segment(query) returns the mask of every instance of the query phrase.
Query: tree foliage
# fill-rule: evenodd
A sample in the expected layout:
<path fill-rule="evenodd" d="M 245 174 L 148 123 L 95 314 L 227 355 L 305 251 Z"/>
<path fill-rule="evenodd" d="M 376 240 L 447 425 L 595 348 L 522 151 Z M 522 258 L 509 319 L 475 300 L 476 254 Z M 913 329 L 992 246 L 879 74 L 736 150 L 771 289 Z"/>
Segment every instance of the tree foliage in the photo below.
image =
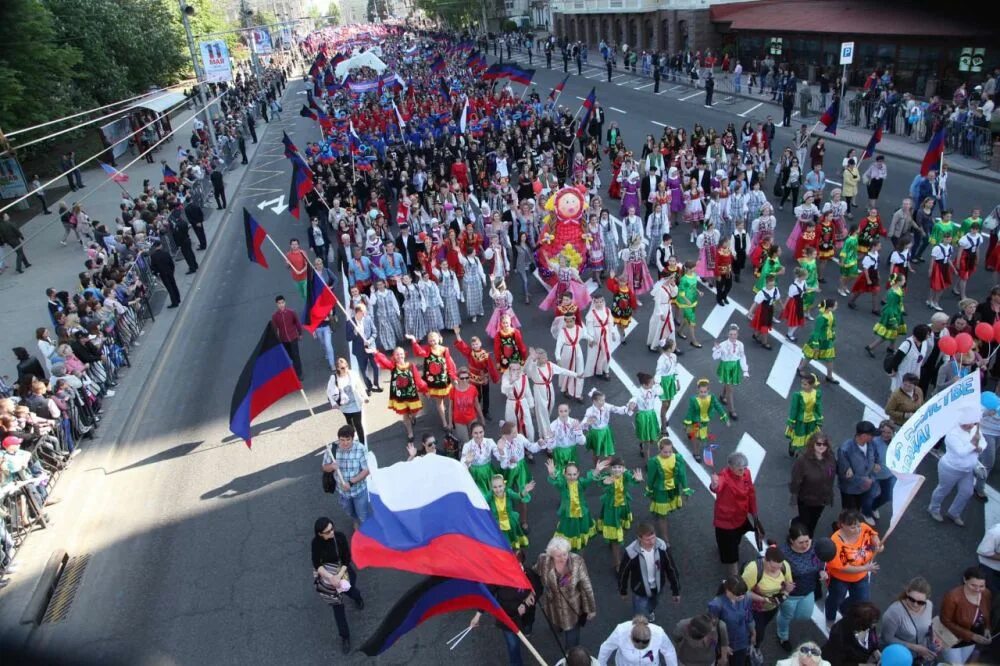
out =
<path fill-rule="evenodd" d="M 452 27 L 464 26 L 479 22 L 481 15 L 482 0 L 475 0 L 471 2 L 465 2 L 454 0 L 416 0 L 415 7 L 421 10 L 429 17 L 439 18 Z"/>
<path fill-rule="evenodd" d="M 326 11 L 327 21 L 327 25 L 338 25 L 342 23 L 342 17 L 339 4 L 336 0 L 332 0 L 329 5 Z"/>

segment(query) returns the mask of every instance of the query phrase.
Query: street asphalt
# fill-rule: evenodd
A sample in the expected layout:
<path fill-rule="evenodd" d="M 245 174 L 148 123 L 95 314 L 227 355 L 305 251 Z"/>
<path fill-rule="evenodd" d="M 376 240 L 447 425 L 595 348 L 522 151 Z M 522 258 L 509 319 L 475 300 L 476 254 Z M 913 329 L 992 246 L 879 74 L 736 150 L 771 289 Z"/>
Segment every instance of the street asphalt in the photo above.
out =
<path fill-rule="evenodd" d="M 349 523 L 333 496 L 322 493 L 319 468 L 322 449 L 344 420 L 325 405 L 326 368 L 318 342 L 307 339 L 301 343 L 310 416 L 301 397 L 292 394 L 266 412 L 255 425 L 252 451 L 228 432 L 228 412 L 233 384 L 282 293 L 298 306 L 296 292 L 276 251 L 265 246 L 271 270 L 247 262 L 240 221 L 245 206 L 282 247 L 306 229 L 273 200 L 287 195 L 288 171 L 280 140 L 282 128 L 300 145 L 319 137 L 314 122 L 294 114 L 295 102 L 286 99 L 284 120 L 268 125 L 241 189 L 230 194 L 230 207 L 169 338 L 157 351 L 156 364 L 120 443 L 105 459 L 101 483 L 77 491 L 72 514 L 57 525 L 74 554 L 92 554 L 68 618 L 38 628 L 30 645 L 97 660 L 178 664 L 277 664 L 363 663 L 363 655 L 341 656 L 331 614 L 312 589 L 309 547 L 314 519 L 325 514 L 349 532 Z M 786 343 L 768 352 L 750 342 L 746 317 L 737 312 L 712 316 L 721 331 L 729 320 L 742 325 L 752 378 L 736 392 L 741 419 L 728 429 L 716 427 L 719 461 L 739 444 L 763 464 L 756 480 L 763 521 L 771 538 L 780 540 L 794 511 L 788 501 L 789 460 L 783 430 L 789 402 L 767 381 L 786 390 L 783 370 L 798 349 Z M 920 470 L 928 480 L 880 558 L 882 566 L 873 583 L 873 600 L 884 609 L 910 577 L 920 574 L 931 580 L 934 601 L 959 581 L 983 531 L 983 505 L 970 503 L 964 528 L 933 522 L 924 510 L 936 478 L 935 466 L 926 461 Z M 571 76 L 559 102 L 575 108 L 593 85 L 609 119 L 618 121 L 629 146 L 638 151 L 647 133 L 659 137 L 663 124 L 689 128 L 696 122 L 721 128 L 752 106 L 751 102 L 705 109 L 701 98 L 642 90 Z M 663 601 L 656 622 L 671 630 L 677 620 L 703 611 L 722 577 L 711 526 L 712 496 L 693 473 L 694 494 L 670 520 L 671 543 L 681 575 L 681 605 Z M 875 320 L 866 307 L 853 311 L 838 309 L 838 374 L 846 383 L 840 387 L 823 386 L 826 428 L 837 443 L 850 436 L 855 422 L 886 402 L 889 379 L 861 349 Z M 467 613 L 437 618 L 408 635 L 376 662 L 380 664 L 439 664 L 443 658 L 504 664 L 504 647 L 498 632 L 486 621 L 451 653 L 444 642 L 467 625 Z M 631 617 L 629 602 L 617 596 L 608 547 L 598 538 L 584 550 L 597 596 L 598 615 L 583 631 L 583 643 L 595 652 L 616 624 Z M 360 645 L 415 577 L 393 570 L 361 570 L 358 585 L 368 602 L 364 610 L 347 609 L 354 645 Z M 648 296 L 638 315 L 640 325 L 617 352 L 611 382 L 595 382 L 613 405 L 627 403 L 636 372 L 652 369 L 656 358 L 642 343 L 650 307 Z M 375 394 L 365 414 L 370 446 L 382 466 L 405 459 L 403 428 L 386 408 L 387 393 Z M 557 498 L 539 461 L 531 470 L 539 484 L 530 507 L 530 562 L 552 535 Z M 973 205 L 988 209 L 995 205 L 995 189 L 980 179 L 952 176 L 949 197 L 960 220 Z M 916 162 L 888 157 L 889 176 L 882 197 L 882 218 L 890 217 L 917 169 Z M 553 349 L 548 317 L 517 299 L 526 344 Z M 681 345 L 685 377 L 715 377 L 710 335 L 702 334 L 703 350 Z M 630 418 L 612 420 L 619 448 L 631 468 L 641 465 Z M 925 277 L 917 276 L 908 293 L 909 326 L 927 320 Z M 531 638 L 551 664 L 561 656 L 541 617 Z M 543 97 L 565 75 L 540 68 L 534 80 Z M 793 628 L 793 642 L 822 636 L 817 626 L 807 622 Z M 784 657 L 771 631 L 764 649 L 767 663 Z M 834 181 L 843 150 L 830 147 L 826 171 Z M 735 304 L 750 306 L 749 279 L 730 295 Z M 428 409 L 416 429 L 440 431 L 435 412 Z M 699 323 L 712 314 L 715 300 L 707 293 L 698 308 Z M 637 494 L 632 500 L 637 520 L 648 519 L 648 503 Z M 969 293 L 982 296 L 993 277 L 980 273 Z M 679 432 L 686 394 L 677 400 L 671 425 Z M 685 233 L 675 239 L 683 259 L 694 255 Z M 793 219 L 788 207 L 778 217 L 782 241 Z M 837 511 L 827 510 L 818 531 L 825 536 Z M 463 327 L 463 335 L 483 334 L 483 323 Z M 777 148 L 789 143 L 791 130 L 779 129 Z M 289 98 L 297 99 L 302 83 L 290 82 Z M 545 293 L 536 281 L 531 296 L 537 304 Z M 825 294 L 835 296 L 834 280 L 827 281 Z M 498 387 L 493 389 L 494 405 L 502 405 Z M 582 417 L 584 406 L 573 405 L 573 416 Z M 346 350 L 341 326 L 337 351 Z M 946 297 L 946 309 L 955 309 L 955 297 Z M 886 509 L 879 527 L 889 524 Z"/>

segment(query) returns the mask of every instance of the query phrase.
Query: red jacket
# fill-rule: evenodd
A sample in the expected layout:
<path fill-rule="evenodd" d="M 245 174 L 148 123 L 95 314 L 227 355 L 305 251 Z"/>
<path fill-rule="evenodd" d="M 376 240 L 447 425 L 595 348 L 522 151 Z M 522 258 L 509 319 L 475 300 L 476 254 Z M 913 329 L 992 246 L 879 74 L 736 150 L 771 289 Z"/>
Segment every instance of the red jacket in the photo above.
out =
<path fill-rule="evenodd" d="M 744 470 L 743 477 L 737 477 L 728 466 L 718 476 L 719 480 L 718 487 L 712 489 L 716 494 L 713 524 L 716 528 L 729 529 L 737 529 L 746 524 L 748 519 L 748 514 L 756 515 L 758 511 L 756 495 L 749 470 Z"/>
<path fill-rule="evenodd" d="M 296 341 L 300 338 L 302 326 L 294 310 L 287 308 L 276 311 L 272 316 L 271 321 L 279 340 L 284 343 Z"/>

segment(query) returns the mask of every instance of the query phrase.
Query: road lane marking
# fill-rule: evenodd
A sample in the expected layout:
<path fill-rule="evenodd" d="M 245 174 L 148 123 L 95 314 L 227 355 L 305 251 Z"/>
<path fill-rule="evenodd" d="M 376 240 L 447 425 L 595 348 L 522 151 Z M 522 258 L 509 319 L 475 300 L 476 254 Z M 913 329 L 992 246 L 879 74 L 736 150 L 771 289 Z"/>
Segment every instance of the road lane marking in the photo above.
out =
<path fill-rule="evenodd" d="M 668 126 L 664 123 L 658 121 L 652 120 L 651 122 L 661 127 L 666 127 Z"/>
<path fill-rule="evenodd" d="M 613 111 L 620 113 L 627 116 L 627 112 L 623 110 L 613 106 L 609 106 L 608 108 Z"/>
<path fill-rule="evenodd" d="M 701 328 L 713 338 L 717 338 L 720 334 L 734 311 L 735 307 L 731 304 L 723 306 L 716 305 L 710 313 L 703 324 Z"/>
<path fill-rule="evenodd" d="M 827 178 L 826 183 L 835 185 L 839 187 L 842 187 L 842 183 L 828 179 Z"/>
<path fill-rule="evenodd" d="M 655 83 L 651 83 L 638 87 L 636 87 L 635 90 L 642 90 L 653 86 L 654 84 Z"/>
<path fill-rule="evenodd" d="M 761 102 L 752 107 L 743 113 L 739 114 L 736 114 L 740 117 L 745 117 L 755 110 L 763 105 L 763 102 Z"/>
<path fill-rule="evenodd" d="M 802 352 L 790 345 L 781 345 L 778 351 L 777 358 L 771 368 L 766 384 L 785 399 L 787 399 L 796 375 L 799 362 L 802 357 Z"/>
<path fill-rule="evenodd" d="M 666 91 L 670 92 L 682 89 L 686 86 L 680 85 L 675 85 Z"/>
<path fill-rule="evenodd" d="M 692 94 L 682 98 L 679 98 L 679 101 L 685 101 L 692 98 L 702 94 L 702 91 L 699 90 Z"/>
<path fill-rule="evenodd" d="M 751 472 L 751 478 L 755 480 L 759 478 L 760 469 L 762 468 L 766 452 L 760 444 L 748 433 L 744 433 L 735 451 L 745 454 L 748 460 L 748 468 Z"/>
<path fill-rule="evenodd" d="M 617 75 L 612 77 L 611 80 L 614 81 L 614 80 L 628 75 L 626 74 L 619 74 Z"/>

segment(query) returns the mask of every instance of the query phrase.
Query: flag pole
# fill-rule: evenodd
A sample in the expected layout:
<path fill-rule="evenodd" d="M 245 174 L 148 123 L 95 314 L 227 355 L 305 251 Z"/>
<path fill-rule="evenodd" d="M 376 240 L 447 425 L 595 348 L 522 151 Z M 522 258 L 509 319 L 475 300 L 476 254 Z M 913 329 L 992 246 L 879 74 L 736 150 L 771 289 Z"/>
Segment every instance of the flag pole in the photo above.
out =
<path fill-rule="evenodd" d="M 547 663 L 532 644 L 522 632 L 518 631 L 516 635 L 528 649 L 541 666 L 548 666 Z"/>
<path fill-rule="evenodd" d="M 300 388 L 299 391 L 302 397 L 306 404 L 306 406 L 311 416 L 316 416 L 312 408 L 304 391 L 304 389 Z"/>

